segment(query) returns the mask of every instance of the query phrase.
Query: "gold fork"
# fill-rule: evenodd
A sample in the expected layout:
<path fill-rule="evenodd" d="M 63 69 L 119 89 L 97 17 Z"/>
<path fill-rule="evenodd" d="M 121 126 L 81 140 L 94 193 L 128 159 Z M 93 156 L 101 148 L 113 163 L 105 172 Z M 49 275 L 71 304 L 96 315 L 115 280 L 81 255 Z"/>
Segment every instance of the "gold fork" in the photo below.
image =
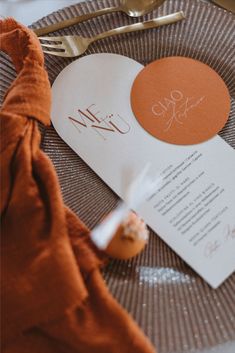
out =
<path fill-rule="evenodd" d="M 156 18 L 152 20 L 144 22 L 136 23 L 134 24 L 116 28 L 99 34 L 97 36 L 90 38 L 85 38 L 81 36 L 73 35 L 60 36 L 38 37 L 42 41 L 46 41 L 55 42 L 52 44 L 40 43 L 43 48 L 43 52 L 48 54 L 53 55 L 65 57 L 74 57 L 82 55 L 87 49 L 89 45 L 95 41 L 111 36 L 123 33 L 132 32 L 161 26 L 179 21 L 185 18 L 183 11 L 181 11 L 172 14 Z M 49 50 L 45 50 L 43 47 L 52 49 L 56 49 L 55 51 Z"/>

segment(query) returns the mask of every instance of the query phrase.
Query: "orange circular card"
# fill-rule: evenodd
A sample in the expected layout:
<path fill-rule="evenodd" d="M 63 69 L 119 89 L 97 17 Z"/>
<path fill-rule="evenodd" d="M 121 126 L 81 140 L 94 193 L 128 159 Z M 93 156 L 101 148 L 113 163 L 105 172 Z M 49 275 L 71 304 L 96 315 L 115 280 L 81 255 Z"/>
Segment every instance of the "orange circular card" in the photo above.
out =
<path fill-rule="evenodd" d="M 137 119 L 143 128 L 158 139 L 171 143 L 183 145 L 199 143 L 209 139 L 219 132 L 225 124 L 228 118 L 230 110 L 230 98 L 228 90 L 224 82 L 218 74 L 208 66 L 200 62 L 193 59 L 182 57 L 168 57 L 153 62 L 145 67 L 137 76 L 133 84 L 131 92 L 131 101 L 132 109 Z"/>

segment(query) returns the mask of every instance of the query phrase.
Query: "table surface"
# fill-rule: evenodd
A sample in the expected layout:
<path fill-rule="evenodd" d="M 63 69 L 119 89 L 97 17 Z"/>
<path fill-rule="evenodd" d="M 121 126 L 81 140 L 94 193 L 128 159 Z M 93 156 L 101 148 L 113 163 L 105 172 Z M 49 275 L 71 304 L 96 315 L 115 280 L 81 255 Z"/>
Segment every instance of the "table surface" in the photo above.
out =
<path fill-rule="evenodd" d="M 4 17 L 9 17 L 9 16 L 13 17 L 20 22 L 26 25 L 29 25 L 39 19 L 47 15 L 52 12 L 62 8 L 68 6 L 82 2 L 82 0 L 0 0 L 0 15 Z"/>
<path fill-rule="evenodd" d="M 0 15 L 4 17 L 8 17 L 9 16 L 13 17 L 20 22 L 26 25 L 30 25 L 32 23 L 54 11 L 83 1 L 84 0 L 0 0 Z M 190 351 L 190 353 L 235 353 L 235 341 L 231 342 L 227 342 L 224 344 L 208 349 L 197 351 Z"/>

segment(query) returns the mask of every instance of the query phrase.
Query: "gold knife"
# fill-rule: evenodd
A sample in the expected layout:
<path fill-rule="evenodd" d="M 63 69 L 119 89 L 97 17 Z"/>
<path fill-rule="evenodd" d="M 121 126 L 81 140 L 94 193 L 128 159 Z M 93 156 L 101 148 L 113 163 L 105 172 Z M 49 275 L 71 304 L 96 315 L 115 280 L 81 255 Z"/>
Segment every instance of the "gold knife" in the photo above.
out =
<path fill-rule="evenodd" d="M 234 13 L 235 13 L 235 0 L 212 0 L 212 2 L 213 2 L 221 7 L 225 8 L 225 9 Z"/>

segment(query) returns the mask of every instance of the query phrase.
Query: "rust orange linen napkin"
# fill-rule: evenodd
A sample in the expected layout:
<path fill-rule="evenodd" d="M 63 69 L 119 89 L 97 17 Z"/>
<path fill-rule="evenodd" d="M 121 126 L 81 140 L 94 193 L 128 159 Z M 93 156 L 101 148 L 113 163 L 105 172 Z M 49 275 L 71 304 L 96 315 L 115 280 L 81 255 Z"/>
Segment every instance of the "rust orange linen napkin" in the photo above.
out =
<path fill-rule="evenodd" d="M 0 48 L 11 57 L 17 72 L 17 76 L 7 93 L 1 111 L 1 207 L 2 227 L 1 256 L 2 346 L 3 353 L 70 353 L 74 352 L 85 353 L 112 353 L 116 352 L 151 353 L 155 351 L 151 344 L 129 315 L 113 298 L 106 288 L 99 270 L 101 258 L 89 240 L 89 231 L 85 226 L 63 203 L 57 177 L 50 160 L 39 148 L 40 138 L 37 121 L 50 125 L 50 115 L 51 94 L 47 75 L 44 69 L 44 60 L 40 45 L 35 35 L 28 29 L 20 25 L 11 18 L 0 22 Z"/>

